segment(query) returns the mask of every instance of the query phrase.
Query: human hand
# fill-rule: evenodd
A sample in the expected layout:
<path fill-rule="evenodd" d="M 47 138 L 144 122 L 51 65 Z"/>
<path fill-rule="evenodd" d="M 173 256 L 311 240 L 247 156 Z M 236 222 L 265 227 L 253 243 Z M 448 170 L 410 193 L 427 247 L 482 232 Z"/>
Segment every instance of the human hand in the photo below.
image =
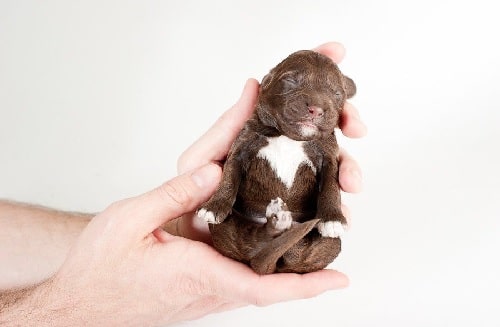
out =
<path fill-rule="evenodd" d="M 31 313 L 23 317 L 16 316 L 16 322 L 22 324 L 22 319 L 30 319 L 38 325 L 80 325 L 84 322 L 89 325 L 159 325 L 198 318 L 207 314 L 250 304 L 262 306 L 282 301 L 312 297 L 327 290 L 345 287 L 349 281 L 344 275 L 330 269 L 303 275 L 293 274 L 279 274 L 260 276 L 244 265 L 221 255 L 207 244 L 172 235 L 157 227 L 166 222 L 193 210 L 206 201 L 215 190 L 221 177 L 221 169 L 217 164 L 210 163 L 175 178 L 143 195 L 115 203 L 94 218 L 80 236 L 61 268 L 52 279 L 32 290 L 27 298 L 16 309 Z"/>
<path fill-rule="evenodd" d="M 236 104 L 222 115 L 210 129 L 181 155 L 178 161 L 178 172 L 182 173 L 211 162 L 223 162 L 234 140 L 247 120 L 253 114 L 259 89 L 259 83 L 254 79 L 248 79 L 240 98 Z M 204 221 L 198 220 L 192 212 L 164 226 L 166 230 L 176 235 L 180 235 L 191 239 L 203 241 L 207 243 L 211 242 L 207 225 Z M 357 163 L 345 150 L 341 148 L 339 159 L 340 164 L 339 171 L 339 179 L 342 190 L 346 192 L 355 193 L 361 191 L 362 185 L 361 171 Z M 341 114 L 340 129 L 345 136 L 352 138 L 364 137 L 368 129 L 361 120 L 357 109 L 347 101 Z M 340 63 L 346 53 L 344 48 L 340 43 L 331 42 L 321 45 L 313 50 L 329 57 L 336 63 Z M 345 217 L 350 220 L 349 209 L 343 205 L 342 209 Z"/>
<path fill-rule="evenodd" d="M 214 163 L 223 161 L 233 141 L 253 110 L 258 92 L 258 81 L 249 80 L 239 101 L 219 119 L 213 127 L 181 156 L 178 163 L 180 176 L 143 195 L 115 203 L 93 218 L 77 240 L 60 270 L 49 280 L 24 292 L 13 292 L 12 300 L 2 313 L 2 319 L 15 325 L 31 324 L 57 326 L 89 324 L 94 325 L 159 325 L 198 318 L 204 315 L 250 304 L 267 305 L 278 302 L 315 296 L 325 291 L 345 287 L 349 283 L 346 276 L 334 270 L 323 270 L 303 275 L 289 274 L 258 275 L 245 265 L 224 257 L 208 245 L 187 238 L 207 240 L 205 229 L 192 224 L 192 216 L 186 214 L 195 210 L 213 194 L 222 175 L 220 166 Z M 357 192 L 362 184 L 353 176 L 359 173 L 359 166 L 343 150 L 340 157 L 340 183 L 345 192 Z M 361 137 L 367 132 L 354 107 L 346 103 L 340 127 L 347 137 Z M 336 43 L 329 43 L 315 49 L 338 62 L 343 58 L 343 47 Z M 157 227 L 180 216 L 183 223 L 168 226 L 177 228 L 172 235 Z"/>

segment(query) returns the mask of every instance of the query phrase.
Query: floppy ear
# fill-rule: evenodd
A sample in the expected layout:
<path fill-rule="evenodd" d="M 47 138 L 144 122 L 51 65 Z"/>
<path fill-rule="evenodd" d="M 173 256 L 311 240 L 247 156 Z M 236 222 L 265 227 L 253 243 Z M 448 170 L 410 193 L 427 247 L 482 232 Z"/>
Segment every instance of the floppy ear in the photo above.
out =
<path fill-rule="evenodd" d="M 356 86 L 352 79 L 347 76 L 343 75 L 343 83 L 344 89 L 346 93 L 347 98 L 350 98 L 354 96 L 356 92 Z"/>
<path fill-rule="evenodd" d="M 258 116 L 262 123 L 266 126 L 272 127 L 276 129 L 278 129 L 278 125 L 276 119 L 272 113 L 271 113 L 265 105 L 262 105 L 258 104 L 257 107 L 256 112 Z"/>

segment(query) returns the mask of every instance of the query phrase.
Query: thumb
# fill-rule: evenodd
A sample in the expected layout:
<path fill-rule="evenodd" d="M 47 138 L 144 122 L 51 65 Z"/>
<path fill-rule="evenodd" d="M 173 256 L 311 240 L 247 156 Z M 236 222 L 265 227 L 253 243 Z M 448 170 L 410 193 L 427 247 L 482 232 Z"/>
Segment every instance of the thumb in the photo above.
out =
<path fill-rule="evenodd" d="M 225 112 L 207 132 L 184 152 L 180 157 L 178 161 L 178 171 L 181 173 L 200 165 L 200 158 L 204 158 L 208 161 L 215 160 L 223 160 L 226 156 L 231 146 L 247 120 L 251 116 L 254 111 L 259 89 L 259 83 L 254 79 L 249 79 L 246 84 L 240 98 L 235 105 Z"/>
<path fill-rule="evenodd" d="M 181 216 L 186 213 L 193 211 L 209 198 L 215 191 L 221 178 L 222 171 L 220 167 L 213 163 L 209 164 L 178 176 L 166 182 L 160 186 L 142 195 L 130 200 L 127 206 L 129 210 L 131 221 L 127 222 L 131 233 L 140 237 L 150 233 L 164 223 Z"/>

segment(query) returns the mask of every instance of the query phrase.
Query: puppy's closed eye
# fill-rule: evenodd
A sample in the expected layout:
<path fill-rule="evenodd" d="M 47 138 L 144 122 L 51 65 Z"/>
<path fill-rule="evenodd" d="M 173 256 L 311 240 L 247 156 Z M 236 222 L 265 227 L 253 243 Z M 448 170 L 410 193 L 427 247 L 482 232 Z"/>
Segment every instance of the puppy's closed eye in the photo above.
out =
<path fill-rule="evenodd" d="M 287 90 L 295 89 L 299 87 L 299 83 L 297 79 L 289 76 L 287 77 L 286 77 L 281 80 L 283 84 L 284 89 Z"/>
<path fill-rule="evenodd" d="M 279 76 L 278 80 L 282 82 L 284 86 L 288 87 L 295 88 L 299 87 L 301 83 L 300 82 L 302 78 L 299 71 L 291 70 L 287 71 L 280 76 Z"/>

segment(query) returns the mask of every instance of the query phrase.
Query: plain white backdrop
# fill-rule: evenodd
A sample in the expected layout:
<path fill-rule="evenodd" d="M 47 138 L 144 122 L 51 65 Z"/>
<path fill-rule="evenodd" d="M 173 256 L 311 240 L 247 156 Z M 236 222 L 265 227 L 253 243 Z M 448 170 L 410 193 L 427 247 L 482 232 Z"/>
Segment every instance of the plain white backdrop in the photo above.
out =
<path fill-rule="evenodd" d="M 342 254 L 331 266 L 350 275 L 351 287 L 310 299 L 261 308 L 249 307 L 183 324 L 190 326 L 300 326 L 319 324 L 341 326 L 500 326 L 500 189 L 500 86 L 500 60 L 498 6 L 494 1 L 257 1 L 0 1 L 0 198 L 31 202 L 67 210 L 97 212 L 116 200 L 145 192 L 176 174 L 176 158 L 238 98 L 247 77 L 261 78 L 272 67 L 294 50 L 311 48 L 332 39 L 344 43 L 348 53 L 340 68 L 357 82 L 358 94 L 352 101 L 369 127 L 369 137 L 353 141 L 339 136 L 340 143 L 358 159 L 364 170 L 365 191 L 361 194 L 343 196 L 353 213 L 353 227 L 344 240 Z"/>

